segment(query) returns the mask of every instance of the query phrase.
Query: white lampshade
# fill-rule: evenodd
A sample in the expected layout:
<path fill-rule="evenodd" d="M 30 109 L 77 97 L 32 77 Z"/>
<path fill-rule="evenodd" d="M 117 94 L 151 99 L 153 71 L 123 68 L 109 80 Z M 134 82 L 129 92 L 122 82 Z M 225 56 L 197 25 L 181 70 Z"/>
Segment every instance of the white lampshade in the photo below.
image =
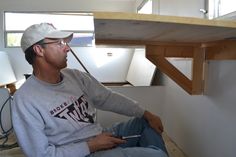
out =
<path fill-rule="evenodd" d="M 0 51 L 0 86 L 6 85 L 12 83 L 16 81 L 16 78 L 11 65 L 10 61 L 6 52 Z"/>

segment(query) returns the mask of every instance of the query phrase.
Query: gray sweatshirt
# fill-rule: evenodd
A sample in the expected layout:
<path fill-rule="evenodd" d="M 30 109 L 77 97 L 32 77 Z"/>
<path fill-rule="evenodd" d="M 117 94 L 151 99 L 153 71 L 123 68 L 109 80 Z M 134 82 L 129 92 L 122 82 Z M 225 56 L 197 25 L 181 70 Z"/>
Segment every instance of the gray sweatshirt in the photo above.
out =
<path fill-rule="evenodd" d="M 27 157 L 83 157 L 91 153 L 90 152 L 86 141 L 90 138 L 102 132 L 102 127 L 95 121 L 95 108 L 113 112 L 129 116 L 141 117 L 143 115 L 144 111 L 135 101 L 112 91 L 102 85 L 95 79 L 86 73 L 81 72 L 77 70 L 63 69 L 61 73 L 63 78 L 61 82 L 57 84 L 50 84 L 37 79 L 34 75 L 28 78 L 27 80 L 15 94 L 13 99 L 12 110 L 12 120 L 14 129 L 20 146 Z"/>

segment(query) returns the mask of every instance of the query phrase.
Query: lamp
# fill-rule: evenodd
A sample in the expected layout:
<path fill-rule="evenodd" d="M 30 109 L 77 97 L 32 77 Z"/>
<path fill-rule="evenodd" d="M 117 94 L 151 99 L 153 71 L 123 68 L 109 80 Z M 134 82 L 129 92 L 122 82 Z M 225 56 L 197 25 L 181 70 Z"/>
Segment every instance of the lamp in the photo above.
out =
<path fill-rule="evenodd" d="M 16 82 L 16 78 L 11 65 L 10 61 L 6 52 L 0 51 L 0 87 L 3 86 L 10 84 L 14 82 Z"/>
<path fill-rule="evenodd" d="M 10 110 L 10 106 L 11 100 L 12 98 L 10 94 L 12 91 L 10 88 L 10 92 L 9 94 L 9 90 L 5 88 L 0 88 L 0 139 L 3 140 L 2 144 L 0 144 L 0 149 L 6 147 L 5 143 L 7 142 L 8 138 L 8 136 L 11 132 L 12 128 Z M 0 87 L 8 87 L 8 85 L 15 85 L 11 83 L 17 82 L 16 81 L 16 78 L 11 65 L 10 62 L 10 61 L 6 52 L 0 51 Z"/>

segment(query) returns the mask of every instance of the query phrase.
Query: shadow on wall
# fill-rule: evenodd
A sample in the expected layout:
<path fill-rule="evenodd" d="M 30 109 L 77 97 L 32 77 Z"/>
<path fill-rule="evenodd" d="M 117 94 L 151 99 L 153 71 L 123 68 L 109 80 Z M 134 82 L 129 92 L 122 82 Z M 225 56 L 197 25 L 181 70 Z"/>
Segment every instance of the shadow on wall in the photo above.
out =
<path fill-rule="evenodd" d="M 236 112 L 235 102 L 236 84 L 235 85 L 236 75 L 235 71 L 236 67 L 236 62 L 234 61 L 210 61 L 209 63 L 209 67 L 207 79 L 206 83 L 206 91 L 205 95 L 221 108 L 222 105 L 222 108 L 229 110 L 234 113 Z"/>

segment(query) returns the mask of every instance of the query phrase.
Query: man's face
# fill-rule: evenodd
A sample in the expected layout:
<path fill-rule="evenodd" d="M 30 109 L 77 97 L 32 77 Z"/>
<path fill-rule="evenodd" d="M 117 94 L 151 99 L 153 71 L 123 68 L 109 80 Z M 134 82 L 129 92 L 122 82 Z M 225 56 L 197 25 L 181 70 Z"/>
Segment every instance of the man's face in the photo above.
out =
<path fill-rule="evenodd" d="M 44 51 L 44 55 L 43 56 L 46 63 L 47 64 L 53 68 L 57 69 L 58 70 L 65 68 L 67 65 L 67 54 L 70 50 L 70 49 L 67 44 L 62 40 L 64 39 L 58 39 L 54 40 L 50 39 L 44 39 L 43 46 Z"/>

